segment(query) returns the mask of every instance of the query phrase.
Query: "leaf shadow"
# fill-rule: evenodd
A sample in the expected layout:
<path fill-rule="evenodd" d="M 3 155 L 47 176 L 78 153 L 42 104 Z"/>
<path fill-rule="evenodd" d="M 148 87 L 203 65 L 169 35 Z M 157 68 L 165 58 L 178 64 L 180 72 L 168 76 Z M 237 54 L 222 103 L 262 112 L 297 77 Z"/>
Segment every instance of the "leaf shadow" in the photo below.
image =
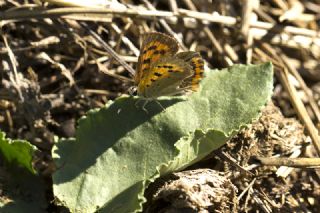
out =
<path fill-rule="evenodd" d="M 140 107 L 136 105 L 137 98 L 131 97 L 122 97 L 118 99 L 108 107 L 103 108 L 98 111 L 89 112 L 87 116 L 79 120 L 79 124 L 76 133 L 76 139 L 72 140 L 60 140 L 57 144 L 57 149 L 53 152 L 60 157 L 56 159 L 56 165 L 59 171 L 58 175 L 56 171 L 53 175 L 56 184 L 67 182 L 73 179 L 82 173 L 86 172 L 86 170 L 97 163 L 97 159 L 107 150 L 115 145 L 121 138 L 125 137 L 127 133 L 146 122 L 148 122 L 155 116 L 161 113 L 166 113 L 166 109 L 174 105 L 175 104 L 185 100 L 183 97 L 177 97 L 165 97 L 159 100 L 149 102 L 146 107 L 147 112 Z M 171 140 L 175 137 L 177 141 L 180 136 L 168 134 L 166 139 Z M 77 153 L 73 153 L 73 150 L 77 150 Z"/>

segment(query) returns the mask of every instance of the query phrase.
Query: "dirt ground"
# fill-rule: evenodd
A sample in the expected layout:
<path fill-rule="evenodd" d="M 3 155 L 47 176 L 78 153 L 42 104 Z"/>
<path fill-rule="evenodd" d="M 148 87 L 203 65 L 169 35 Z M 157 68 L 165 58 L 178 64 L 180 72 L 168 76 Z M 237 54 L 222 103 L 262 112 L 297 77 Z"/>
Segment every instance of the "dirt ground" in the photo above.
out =
<path fill-rule="evenodd" d="M 108 101 L 129 93 L 130 87 L 134 85 L 131 73 L 136 66 L 139 49 L 139 36 L 145 32 L 154 31 L 170 34 L 178 40 L 181 49 L 199 51 L 209 69 L 230 67 L 234 64 L 257 64 L 271 60 L 275 69 L 274 93 L 271 101 L 262 112 L 261 118 L 243 130 L 225 145 L 201 162 L 187 170 L 212 169 L 204 173 L 215 177 L 220 175 L 223 180 L 217 187 L 226 187 L 226 194 L 215 191 L 217 197 L 227 196 L 218 200 L 214 209 L 203 209 L 204 212 L 318 212 L 320 208 L 320 170 L 306 159 L 317 159 L 320 153 L 320 141 L 318 133 L 320 125 L 320 36 L 319 32 L 320 20 L 320 0 L 280 0 L 260 1 L 256 0 L 230 1 L 189 0 L 147 1 L 110 1 L 103 7 L 97 9 L 87 5 L 69 5 L 66 1 L 12 0 L 0 1 L 0 74 L 1 78 L 0 91 L 0 128 L 9 138 L 28 140 L 39 149 L 34 160 L 35 168 L 47 183 L 48 212 L 64 212 L 63 208 L 58 207 L 52 202 L 51 175 L 54 170 L 51 153 L 55 135 L 59 137 L 73 137 L 78 119 L 91 109 L 104 106 Z M 176 212 L 202 205 L 196 202 L 186 202 L 195 192 L 185 190 L 173 181 L 186 176 L 182 172 L 160 183 L 154 184 L 146 194 L 148 199 L 145 209 L 150 212 Z M 168 183 L 174 184 L 169 186 L 179 188 L 185 199 L 184 208 L 173 207 L 178 196 L 171 196 L 172 188 L 168 188 Z M 152 15 L 144 11 L 153 10 Z M 216 170 L 218 174 L 212 174 L 211 170 Z M 102 45 L 99 38 L 106 43 Z M 297 161 L 290 161 L 291 157 Z"/>

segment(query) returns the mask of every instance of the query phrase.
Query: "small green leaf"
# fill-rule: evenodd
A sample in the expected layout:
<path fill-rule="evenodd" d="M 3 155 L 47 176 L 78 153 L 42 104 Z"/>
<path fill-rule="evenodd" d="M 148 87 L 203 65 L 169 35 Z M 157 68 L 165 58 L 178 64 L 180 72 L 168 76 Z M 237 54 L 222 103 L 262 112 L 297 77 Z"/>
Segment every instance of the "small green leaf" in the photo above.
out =
<path fill-rule="evenodd" d="M 159 103 L 153 101 L 146 106 L 148 113 L 136 106 L 138 98 L 122 97 L 104 108 L 89 112 L 87 117 L 80 119 L 75 139 L 62 139 L 54 146 L 53 153 L 54 160 L 59 169 L 53 176 L 54 194 L 61 204 L 67 206 L 72 212 L 94 212 L 98 209 L 102 212 L 129 212 L 140 211 L 144 200 L 143 193 L 148 183 L 163 174 L 182 169 L 189 165 L 200 160 L 215 149 L 223 145 L 230 136 L 259 116 L 260 109 L 270 100 L 273 86 L 273 69 L 270 63 L 246 66 L 238 65 L 219 71 L 210 71 L 203 81 L 201 90 L 187 97 L 163 97 L 159 99 Z"/>
<path fill-rule="evenodd" d="M 37 176 L 32 174 L 28 171 L 24 169 L 20 168 L 10 168 L 10 170 L 0 166 L 0 186 L 1 190 L 0 203 L 0 212 L 8 213 L 31 212 L 47 212 L 46 209 L 48 205 L 46 198 L 45 190 L 46 188 L 42 180 Z"/>
<path fill-rule="evenodd" d="M 4 158 L 9 164 L 18 166 L 23 167 L 30 171 L 31 173 L 35 174 L 36 171 L 34 169 L 32 165 L 32 161 L 34 152 L 36 149 L 36 147 L 32 145 L 27 141 L 23 140 L 12 140 L 8 138 L 5 138 L 5 133 L 0 131 L 0 152 L 3 156 Z"/>
<path fill-rule="evenodd" d="M 44 212 L 47 205 L 45 194 L 45 188 L 43 182 L 38 176 L 34 175 L 36 173 L 32 165 L 32 160 L 34 152 L 37 149 L 27 141 L 21 140 L 12 140 L 5 137 L 5 133 L 0 131 L 0 157 L 5 160 L 6 164 L 11 165 L 5 169 L 0 163 L 0 185 L 1 189 L 0 204 L 0 212 L 14 213 L 17 212 Z"/>

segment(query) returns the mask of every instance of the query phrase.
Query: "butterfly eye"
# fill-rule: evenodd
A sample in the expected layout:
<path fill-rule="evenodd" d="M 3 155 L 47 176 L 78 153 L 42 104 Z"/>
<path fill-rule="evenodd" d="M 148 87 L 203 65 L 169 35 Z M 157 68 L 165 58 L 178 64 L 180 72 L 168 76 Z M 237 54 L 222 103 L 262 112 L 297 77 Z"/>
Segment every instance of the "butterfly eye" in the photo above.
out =
<path fill-rule="evenodd" d="M 137 92 L 137 88 L 134 86 L 133 86 L 129 88 L 128 91 L 130 95 L 135 95 Z"/>

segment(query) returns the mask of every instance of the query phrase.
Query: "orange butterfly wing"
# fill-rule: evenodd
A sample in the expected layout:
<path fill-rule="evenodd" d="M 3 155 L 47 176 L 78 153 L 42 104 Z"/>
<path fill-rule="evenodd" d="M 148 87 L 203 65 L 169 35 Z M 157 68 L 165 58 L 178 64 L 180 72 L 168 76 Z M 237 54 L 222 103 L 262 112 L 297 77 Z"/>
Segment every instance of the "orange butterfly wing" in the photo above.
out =
<path fill-rule="evenodd" d="M 140 55 L 138 59 L 138 63 L 136 73 L 134 77 L 135 83 L 137 86 L 143 77 L 144 78 L 147 73 L 150 72 L 150 67 L 161 58 L 164 57 L 169 56 L 173 56 L 178 50 L 178 45 L 175 39 L 165 34 L 156 32 L 152 32 L 150 33 L 144 34 L 142 37 L 142 42 L 140 50 Z"/>
<path fill-rule="evenodd" d="M 201 56 L 198 52 L 189 51 L 187 52 L 182 52 L 177 54 L 176 57 L 177 57 L 183 60 L 188 63 L 192 66 L 193 74 L 191 77 L 186 78 L 181 86 L 181 88 L 191 89 L 193 91 L 197 91 L 199 87 L 200 81 L 202 80 L 204 71 L 204 62 Z"/>
<path fill-rule="evenodd" d="M 140 83 L 139 83 L 137 91 L 139 96 L 142 96 L 146 98 L 155 98 L 160 96 L 169 95 L 175 95 L 180 93 L 184 91 L 183 89 L 180 89 L 180 85 L 182 84 L 184 80 L 193 75 L 192 66 L 181 59 L 174 56 L 168 56 L 161 59 L 151 65 L 150 70 L 146 76 L 142 78 Z"/>

